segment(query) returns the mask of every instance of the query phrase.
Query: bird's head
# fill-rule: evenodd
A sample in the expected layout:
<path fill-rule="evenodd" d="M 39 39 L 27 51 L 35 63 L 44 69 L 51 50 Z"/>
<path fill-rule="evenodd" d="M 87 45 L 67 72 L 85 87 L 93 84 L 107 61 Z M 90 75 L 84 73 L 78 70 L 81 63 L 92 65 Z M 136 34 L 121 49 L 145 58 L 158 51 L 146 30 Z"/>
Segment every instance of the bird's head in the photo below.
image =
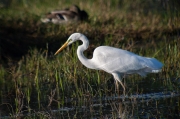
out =
<path fill-rule="evenodd" d="M 78 40 L 79 40 L 82 35 L 81 33 L 73 33 L 63 45 L 58 49 L 54 55 L 56 55 L 60 52 L 65 48 L 74 42 Z"/>

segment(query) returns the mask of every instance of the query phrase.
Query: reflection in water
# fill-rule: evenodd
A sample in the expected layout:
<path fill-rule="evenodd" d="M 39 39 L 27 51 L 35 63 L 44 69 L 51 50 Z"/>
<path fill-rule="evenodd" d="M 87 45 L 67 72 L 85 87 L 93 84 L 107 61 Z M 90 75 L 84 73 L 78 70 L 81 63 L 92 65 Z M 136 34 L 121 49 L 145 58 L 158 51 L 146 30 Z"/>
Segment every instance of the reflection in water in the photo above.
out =
<path fill-rule="evenodd" d="M 124 96 L 116 97 L 110 97 L 99 100 L 91 100 L 90 104 L 78 106 L 77 105 L 72 107 L 68 105 L 64 107 L 57 110 L 52 110 L 53 115 L 59 116 L 65 118 L 69 117 L 71 118 L 75 117 L 82 118 L 111 118 L 128 119 L 141 118 L 145 119 L 154 118 L 164 118 L 175 117 L 179 118 L 178 111 L 179 97 L 180 94 L 176 92 L 169 92 L 165 93 L 162 92 L 158 93 L 144 94 L 138 95 L 134 95 L 123 97 Z M 73 102 L 68 102 L 71 103 Z"/>
<path fill-rule="evenodd" d="M 81 99 L 83 100 L 75 99 L 66 99 L 66 103 L 62 106 L 60 106 L 58 110 L 57 107 L 57 103 L 52 103 L 51 108 L 49 107 L 44 107 L 45 110 L 39 111 L 37 112 L 33 109 L 29 115 L 26 107 L 22 107 L 23 109 L 23 116 L 34 117 L 41 115 L 44 115 L 41 117 L 68 118 L 101 118 L 105 119 L 109 118 L 128 119 L 132 119 L 141 118 L 145 119 L 154 118 L 180 118 L 179 111 L 180 96 L 179 92 L 158 92 L 158 93 L 136 94 L 132 94 L 128 96 L 122 96 L 124 95 L 118 96 L 106 96 L 102 98 L 98 98 L 88 97 Z M 8 118 L 7 116 L 5 117 L 7 110 L 2 109 L 4 108 L 13 110 L 11 105 L 3 103 L 5 104 L 1 105 L 0 114 L 1 118 Z M 33 104 L 36 108 L 38 105 L 37 103 L 33 103 Z M 14 116 L 22 116 L 20 115 L 15 115 L 11 114 Z M 46 103 L 42 101 L 41 101 L 41 103 Z"/>

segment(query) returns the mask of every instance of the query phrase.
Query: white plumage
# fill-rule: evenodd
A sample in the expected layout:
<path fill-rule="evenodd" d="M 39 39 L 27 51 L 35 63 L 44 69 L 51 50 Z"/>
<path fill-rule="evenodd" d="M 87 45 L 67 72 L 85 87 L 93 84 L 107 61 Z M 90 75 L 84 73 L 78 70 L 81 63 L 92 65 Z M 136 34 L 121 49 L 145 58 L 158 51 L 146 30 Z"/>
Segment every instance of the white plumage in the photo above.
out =
<path fill-rule="evenodd" d="M 82 64 L 91 69 L 104 70 L 104 71 L 113 75 L 116 82 L 117 87 L 118 86 L 118 82 L 121 84 L 125 92 L 125 88 L 122 82 L 121 78 L 123 75 L 130 74 L 134 74 L 136 73 L 142 76 L 146 76 L 146 74 L 151 73 L 156 73 L 160 72 L 163 65 L 161 62 L 154 58 L 143 57 L 135 54 L 131 52 L 124 50 L 108 46 L 100 46 L 95 49 L 93 54 L 93 58 L 92 59 L 88 59 L 84 56 L 83 51 L 87 49 L 89 45 L 89 42 L 87 38 L 83 34 L 79 33 L 73 33 L 68 39 L 64 45 L 55 53 L 55 55 L 57 54 L 66 47 L 74 42 L 78 40 L 80 40 L 84 43 L 82 45 L 78 46 L 77 53 L 78 57 Z"/>
<path fill-rule="evenodd" d="M 98 65 L 96 65 L 98 69 L 102 69 L 107 72 L 109 73 L 113 73 L 116 72 L 122 74 L 120 75 L 127 74 L 137 73 L 142 76 L 146 76 L 147 73 L 150 73 L 154 71 L 152 70 L 160 70 L 162 66 L 162 63 L 161 63 L 157 60 L 153 58 L 142 57 L 131 52 L 124 50 L 112 47 L 106 46 L 101 46 L 96 48 L 93 54 L 93 58 L 91 59 Z"/>

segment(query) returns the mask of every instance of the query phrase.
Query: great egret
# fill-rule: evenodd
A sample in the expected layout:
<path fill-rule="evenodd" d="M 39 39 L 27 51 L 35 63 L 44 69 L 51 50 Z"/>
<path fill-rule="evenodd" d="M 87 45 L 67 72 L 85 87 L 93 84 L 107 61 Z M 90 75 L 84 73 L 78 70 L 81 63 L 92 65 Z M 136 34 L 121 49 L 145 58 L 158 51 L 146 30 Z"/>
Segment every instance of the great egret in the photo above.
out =
<path fill-rule="evenodd" d="M 49 13 L 43 18 L 41 18 L 41 20 L 44 24 L 45 23 L 51 22 L 55 24 L 64 23 L 71 21 L 81 21 L 86 20 L 88 19 L 88 15 L 86 11 L 82 10 L 80 10 L 78 6 L 74 5 L 69 8 L 67 8 L 63 10 L 58 10 L 52 11 Z"/>
<path fill-rule="evenodd" d="M 100 46 L 95 49 L 93 54 L 93 58 L 92 59 L 88 59 L 84 56 L 83 51 L 84 51 L 88 48 L 89 44 L 89 42 L 86 36 L 80 33 L 73 33 L 68 39 L 63 46 L 59 49 L 57 51 L 55 54 L 55 55 L 74 42 L 78 40 L 80 40 L 84 43 L 82 45 L 78 46 L 77 53 L 78 57 L 82 64 L 91 69 L 103 70 L 108 73 L 112 74 L 116 82 L 117 87 L 118 86 L 118 82 L 121 84 L 125 93 L 125 87 L 122 82 L 121 76 L 125 75 L 126 74 L 134 74 L 136 73 L 142 76 L 146 76 L 147 73 L 156 73 L 160 72 L 163 65 L 161 62 L 154 58 L 144 57 L 140 56 L 128 51 L 112 47 L 108 46 Z"/>

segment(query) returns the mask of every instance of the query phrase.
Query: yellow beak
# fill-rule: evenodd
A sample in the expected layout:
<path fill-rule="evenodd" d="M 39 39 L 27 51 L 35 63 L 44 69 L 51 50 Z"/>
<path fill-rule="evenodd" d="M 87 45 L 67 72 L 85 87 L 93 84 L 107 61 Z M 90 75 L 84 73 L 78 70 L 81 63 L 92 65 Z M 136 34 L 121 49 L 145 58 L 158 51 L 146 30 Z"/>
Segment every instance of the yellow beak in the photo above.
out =
<path fill-rule="evenodd" d="M 60 52 L 65 48 L 68 46 L 68 42 L 65 42 L 62 46 L 62 47 L 58 49 L 54 55 L 56 55 Z"/>

